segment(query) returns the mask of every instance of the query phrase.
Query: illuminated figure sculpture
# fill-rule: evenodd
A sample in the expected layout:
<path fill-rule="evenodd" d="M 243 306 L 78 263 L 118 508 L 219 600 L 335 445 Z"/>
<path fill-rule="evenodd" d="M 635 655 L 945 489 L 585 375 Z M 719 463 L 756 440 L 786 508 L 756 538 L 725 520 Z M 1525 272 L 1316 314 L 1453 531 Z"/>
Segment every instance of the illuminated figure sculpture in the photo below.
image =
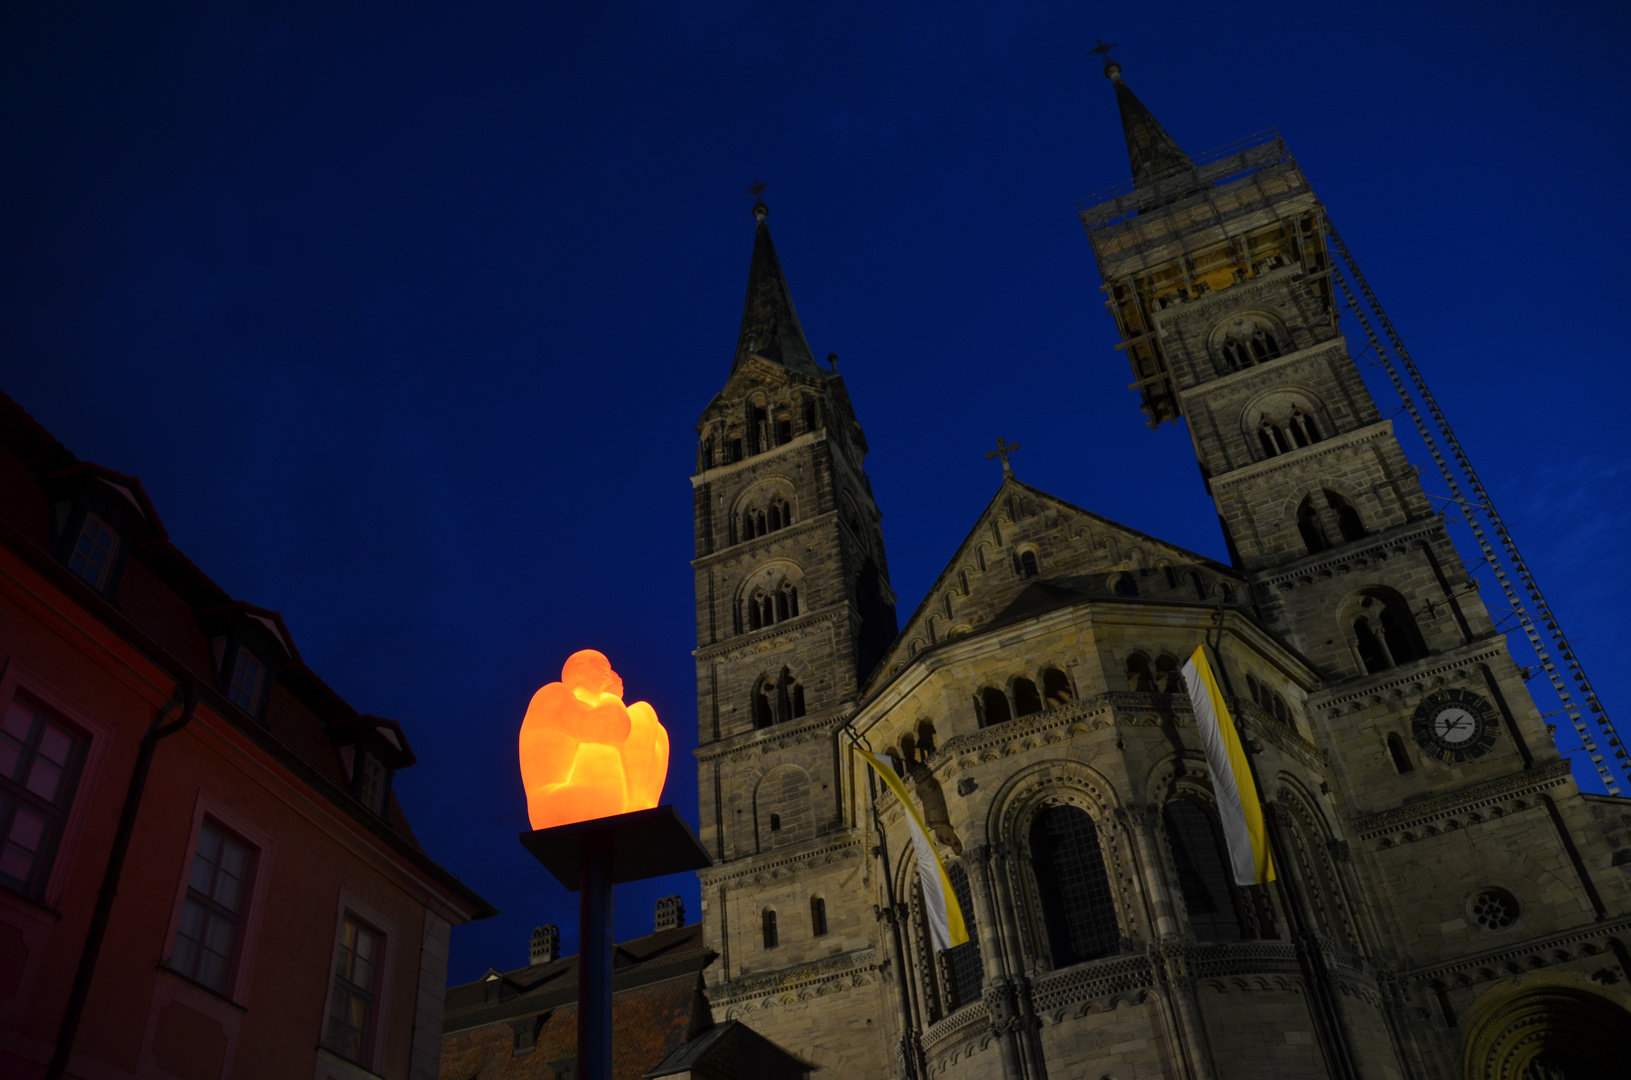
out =
<path fill-rule="evenodd" d="M 591 649 L 573 653 L 563 665 L 561 681 L 544 685 L 531 699 L 519 735 L 519 758 L 531 825 L 540 829 L 656 807 L 665 782 L 670 741 L 652 706 L 642 700 L 626 707 L 622 701 L 623 683 L 604 655 Z"/>

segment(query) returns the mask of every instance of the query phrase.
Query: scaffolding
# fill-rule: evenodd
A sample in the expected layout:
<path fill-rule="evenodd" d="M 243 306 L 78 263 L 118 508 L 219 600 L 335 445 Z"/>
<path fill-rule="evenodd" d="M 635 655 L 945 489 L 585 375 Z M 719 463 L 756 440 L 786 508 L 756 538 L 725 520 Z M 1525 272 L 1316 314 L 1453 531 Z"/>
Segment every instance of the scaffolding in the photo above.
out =
<path fill-rule="evenodd" d="M 1333 263 L 1334 276 L 1349 311 L 1363 329 L 1370 348 L 1388 376 L 1451 493 L 1447 503 L 1457 507 L 1480 548 L 1482 559 L 1496 578 L 1537 659 L 1609 794 L 1621 795 L 1621 781 L 1631 777 L 1631 761 L 1578 658 L 1462 445 L 1347 247 L 1327 215 L 1326 233 L 1338 257 Z M 1537 626 L 1537 619 L 1545 628 L 1570 677 L 1566 680 Z M 1592 716 L 1589 725 L 1575 700 L 1571 681 Z M 1612 766 L 1592 734 L 1595 726 L 1614 759 Z"/>
<path fill-rule="evenodd" d="M 1444 413 L 1323 206 L 1312 195 L 1277 131 L 1268 130 L 1191 158 L 1195 170 L 1138 188 L 1129 181 L 1078 201 L 1078 214 L 1089 236 L 1122 336 L 1152 428 L 1182 412 L 1171 373 L 1146 310 L 1128 320 L 1115 301 L 1114 282 L 1131 282 L 1156 259 L 1176 257 L 1187 267 L 1199 248 L 1213 247 L 1228 236 L 1227 218 L 1260 212 L 1298 231 L 1298 259 L 1309 276 L 1331 278 L 1334 319 L 1347 312 L 1359 324 L 1376 359 L 1389 378 L 1448 489 L 1448 498 L 1468 527 L 1510 606 L 1503 625 L 1515 618 L 1608 793 L 1617 796 L 1631 777 L 1631 760 L 1573 648 Z M 1289 172 L 1297 177 L 1296 213 L 1286 217 L 1281 196 L 1269 195 L 1264 182 Z M 1305 202 L 1313 206 L 1317 228 L 1336 253 L 1328 259 L 1318 236 L 1300 235 Z M 1222 190 L 1249 180 L 1252 195 L 1219 201 Z"/>

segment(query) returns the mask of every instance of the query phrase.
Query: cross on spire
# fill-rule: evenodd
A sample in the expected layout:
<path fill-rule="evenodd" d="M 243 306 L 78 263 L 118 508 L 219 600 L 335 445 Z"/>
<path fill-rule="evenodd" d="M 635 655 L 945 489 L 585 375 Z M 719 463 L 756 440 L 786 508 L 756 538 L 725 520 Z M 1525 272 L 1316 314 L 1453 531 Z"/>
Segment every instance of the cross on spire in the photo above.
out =
<path fill-rule="evenodd" d="M 1104 57 L 1107 63 L 1109 61 L 1109 52 L 1114 48 L 1119 47 L 1117 43 L 1106 44 L 1101 39 L 1096 39 L 1096 47 L 1090 51 L 1090 55 L 1099 55 Z"/>
<path fill-rule="evenodd" d="M 1003 438 L 999 436 L 996 440 L 996 449 L 986 453 L 986 459 L 1000 458 L 1005 476 L 1013 476 L 1013 471 L 1009 459 L 1010 454 L 1022 448 L 1019 443 L 1007 444 Z"/>

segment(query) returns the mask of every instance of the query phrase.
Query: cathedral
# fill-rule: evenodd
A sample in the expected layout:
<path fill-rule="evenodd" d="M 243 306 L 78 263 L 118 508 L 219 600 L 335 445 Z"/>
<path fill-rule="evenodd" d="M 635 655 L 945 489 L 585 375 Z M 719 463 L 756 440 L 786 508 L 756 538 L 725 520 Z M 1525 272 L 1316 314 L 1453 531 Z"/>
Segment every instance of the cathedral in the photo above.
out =
<path fill-rule="evenodd" d="M 715 863 L 701 874 L 707 1001 L 719 1020 L 739 1020 L 829 1077 L 1136 1080 L 1256 1077 L 1566 1080 L 1620 1076 L 1631 1039 L 1631 799 L 1581 793 L 1447 530 L 1340 336 L 1327 213 L 1278 136 L 1246 142 L 1207 160 L 1187 156 L 1105 59 L 1131 159 L 1132 184 L 1080 214 L 1149 425 L 1188 431 L 1227 543 L 1227 565 L 1096 515 L 1005 475 L 916 611 L 898 618 L 878 509 L 864 466 L 868 445 L 842 378 L 809 347 L 759 201 L 744 317 L 727 379 L 701 416 L 694 477 L 700 834 Z M 1212 787 L 1179 669 L 1202 642 L 1221 660 L 1219 679 L 1248 746 L 1268 819 L 1279 879 L 1241 888 L 1228 872 Z M 966 944 L 933 949 L 903 809 L 853 753 L 860 745 L 890 760 L 927 820 L 970 930 Z"/>

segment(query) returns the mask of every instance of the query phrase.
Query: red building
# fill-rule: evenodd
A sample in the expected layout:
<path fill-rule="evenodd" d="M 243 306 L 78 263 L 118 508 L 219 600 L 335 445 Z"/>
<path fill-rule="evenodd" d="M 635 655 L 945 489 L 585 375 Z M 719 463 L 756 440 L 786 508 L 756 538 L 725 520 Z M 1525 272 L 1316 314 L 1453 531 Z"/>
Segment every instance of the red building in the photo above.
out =
<path fill-rule="evenodd" d="M 6 396 L 0 394 L 0 1076 L 13 1077 L 345 1078 L 428 1080 L 438 1075 L 449 928 L 496 912 L 420 848 L 391 790 L 395 771 L 415 764 L 408 739 L 395 721 L 359 714 L 305 665 L 279 614 L 231 598 L 173 546 L 138 480 L 77 459 Z"/>

